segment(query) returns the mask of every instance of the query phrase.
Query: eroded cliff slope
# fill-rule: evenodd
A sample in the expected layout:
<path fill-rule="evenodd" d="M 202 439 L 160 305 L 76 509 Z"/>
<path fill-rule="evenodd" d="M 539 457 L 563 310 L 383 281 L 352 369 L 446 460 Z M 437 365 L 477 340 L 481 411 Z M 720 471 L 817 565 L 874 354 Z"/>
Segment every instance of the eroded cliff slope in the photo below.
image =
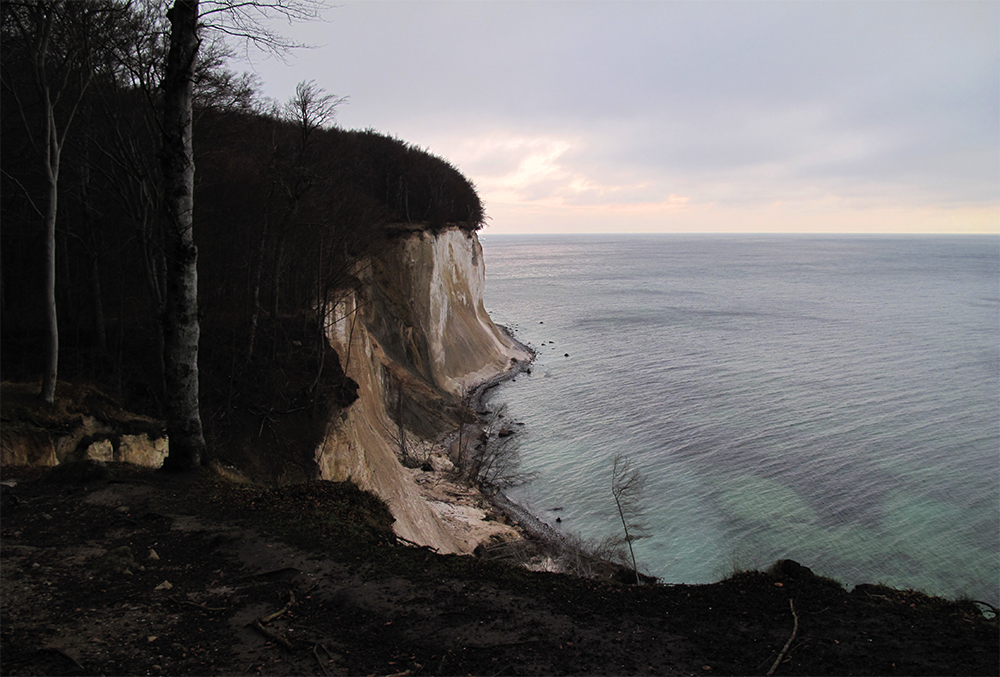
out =
<path fill-rule="evenodd" d="M 361 284 L 333 307 L 327 328 L 328 338 L 340 357 L 345 374 L 358 384 L 358 400 L 335 415 L 315 456 L 322 479 L 351 480 L 386 500 L 396 520 L 394 528 L 401 537 L 446 552 L 463 552 L 469 548 L 448 532 L 429 505 L 422 500 L 411 477 L 399 461 L 401 427 L 419 444 L 431 444 L 455 427 L 462 396 L 475 385 L 510 368 L 517 361 L 529 360 L 531 356 L 492 323 L 482 303 L 486 271 L 477 234 L 448 228 L 441 233 L 413 232 L 391 241 L 386 251 L 359 272 Z"/>

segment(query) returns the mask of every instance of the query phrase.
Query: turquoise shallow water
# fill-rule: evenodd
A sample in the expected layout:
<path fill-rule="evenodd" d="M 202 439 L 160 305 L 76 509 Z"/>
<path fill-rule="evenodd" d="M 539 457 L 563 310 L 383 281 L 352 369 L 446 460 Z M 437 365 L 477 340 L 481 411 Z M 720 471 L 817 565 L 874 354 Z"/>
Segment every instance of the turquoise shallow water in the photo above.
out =
<path fill-rule="evenodd" d="M 520 438 L 525 469 L 539 473 L 535 481 L 511 494 L 548 523 L 583 537 L 599 537 L 616 528 L 610 489 L 610 457 L 623 450 L 646 476 L 649 537 L 637 543 L 637 555 L 651 572 L 669 582 L 710 583 L 739 566 L 763 565 L 787 556 L 846 583 L 879 582 L 951 596 L 964 594 L 1000 604 L 1000 237 L 614 236 L 495 236 L 482 234 L 487 271 L 486 305 L 492 316 L 540 351 L 534 369 L 495 394 L 524 425 Z"/>

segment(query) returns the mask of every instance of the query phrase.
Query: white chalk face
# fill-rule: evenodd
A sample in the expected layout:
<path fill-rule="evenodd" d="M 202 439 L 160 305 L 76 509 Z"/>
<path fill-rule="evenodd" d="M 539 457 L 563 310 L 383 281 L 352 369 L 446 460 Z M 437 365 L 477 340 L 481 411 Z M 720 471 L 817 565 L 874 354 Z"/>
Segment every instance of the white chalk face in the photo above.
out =
<path fill-rule="evenodd" d="M 366 303 L 360 306 L 354 293 L 340 299 L 327 334 L 349 375 L 358 385 L 358 398 L 330 425 L 325 439 L 315 453 L 322 478 L 343 480 L 350 477 L 364 488 L 374 491 L 387 502 L 396 519 L 393 528 L 403 538 L 447 552 L 469 552 L 493 533 L 510 534 L 510 529 L 486 520 L 484 513 L 470 502 L 444 502 L 443 476 L 418 485 L 399 461 L 400 431 L 386 408 L 387 394 L 399 387 L 398 376 L 405 373 L 414 399 L 431 398 L 423 406 L 435 408 L 434 388 L 464 395 L 470 387 L 505 372 L 513 358 L 524 362 L 530 357 L 496 327 L 483 308 L 484 258 L 477 236 L 454 228 L 438 234 L 420 233 L 396 241 L 381 254 L 391 275 L 362 274 L 363 284 L 380 286 L 379 293 L 365 292 Z M 424 439 L 411 432 L 406 433 L 407 444 L 432 469 L 447 476 L 449 466 L 447 444 L 437 439 Z M 442 417 L 433 435 L 449 433 L 453 422 Z"/>
<path fill-rule="evenodd" d="M 377 128 L 450 159 L 479 186 L 496 232 L 726 231 L 777 232 L 994 232 L 1000 211 L 1000 102 L 995 80 L 1000 69 L 1000 6 L 991 2 L 851 3 L 746 3 L 608 2 L 511 3 L 349 2 L 328 10 L 325 22 L 274 28 L 316 48 L 294 52 L 285 63 L 254 58 L 267 97 L 286 100 L 300 80 L 314 80 L 327 91 L 351 98 L 338 112 L 338 124 L 347 128 Z"/>

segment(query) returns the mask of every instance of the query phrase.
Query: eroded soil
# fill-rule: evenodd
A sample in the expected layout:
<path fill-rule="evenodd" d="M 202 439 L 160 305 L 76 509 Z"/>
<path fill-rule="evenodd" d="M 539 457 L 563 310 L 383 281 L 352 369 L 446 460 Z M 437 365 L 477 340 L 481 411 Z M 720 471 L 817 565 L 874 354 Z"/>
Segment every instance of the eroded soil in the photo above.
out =
<path fill-rule="evenodd" d="M 499 562 L 438 554 L 394 542 L 383 507 L 351 485 L 321 482 L 274 490 L 234 485 L 208 475 L 181 477 L 117 466 L 109 473 L 46 482 L 43 470 L 5 471 L 2 497 L 2 607 L 0 611 L 0 671 L 5 675 L 166 675 L 699 674 L 767 674 L 786 645 L 774 675 L 998 674 L 998 625 L 971 602 L 958 604 L 912 592 L 862 585 L 851 592 L 818 577 L 744 573 L 714 585 L 637 587 L 527 571 Z"/>

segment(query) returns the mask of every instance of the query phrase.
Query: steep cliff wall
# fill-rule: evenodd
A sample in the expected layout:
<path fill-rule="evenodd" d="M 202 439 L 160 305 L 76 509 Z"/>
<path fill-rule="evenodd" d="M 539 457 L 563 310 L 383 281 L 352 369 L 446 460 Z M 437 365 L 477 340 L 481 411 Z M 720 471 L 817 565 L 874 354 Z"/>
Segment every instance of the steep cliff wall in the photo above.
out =
<path fill-rule="evenodd" d="M 481 246 L 476 235 L 452 228 L 436 235 L 420 231 L 392 241 L 385 252 L 361 273 L 360 289 L 341 300 L 333 310 L 327 330 L 329 340 L 340 356 L 345 373 L 359 384 L 357 401 L 339 412 L 329 424 L 327 435 L 315 455 L 323 479 L 343 480 L 351 477 L 360 487 L 374 491 L 388 503 L 396 520 L 394 528 L 401 537 L 448 552 L 461 552 L 468 548 L 447 532 L 433 510 L 420 498 L 414 482 L 398 460 L 399 420 L 410 434 L 427 442 L 454 426 L 462 394 L 474 385 L 511 367 L 513 360 L 527 360 L 531 357 L 493 324 L 483 306 L 485 271 Z"/>

